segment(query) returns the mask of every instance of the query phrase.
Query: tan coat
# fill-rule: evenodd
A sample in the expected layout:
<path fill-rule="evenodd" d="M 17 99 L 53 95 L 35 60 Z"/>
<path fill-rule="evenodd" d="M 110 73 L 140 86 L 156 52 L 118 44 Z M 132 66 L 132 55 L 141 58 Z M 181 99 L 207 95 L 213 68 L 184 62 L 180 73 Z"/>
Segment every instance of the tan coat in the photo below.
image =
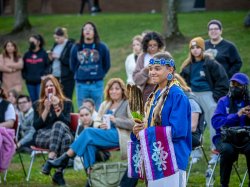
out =
<path fill-rule="evenodd" d="M 1 56 L 0 54 L 0 70 L 2 73 L 2 78 L 3 88 L 5 91 L 6 92 L 11 91 L 9 90 L 14 89 L 18 92 L 21 92 L 22 90 L 22 75 L 23 63 L 22 58 L 19 58 L 18 62 L 15 62 L 11 59 L 7 58 L 3 58 L 2 54 Z"/>
<path fill-rule="evenodd" d="M 116 126 L 118 131 L 119 137 L 119 143 L 120 147 L 121 159 L 127 159 L 127 143 L 130 139 L 130 134 L 134 125 L 134 123 L 127 100 L 122 100 L 117 108 L 114 113 L 114 116 L 116 120 L 115 126 Z M 104 101 L 101 105 L 97 116 L 95 121 L 94 122 L 94 127 L 97 128 L 102 124 L 102 117 L 110 107 L 112 103 L 110 102 Z"/>

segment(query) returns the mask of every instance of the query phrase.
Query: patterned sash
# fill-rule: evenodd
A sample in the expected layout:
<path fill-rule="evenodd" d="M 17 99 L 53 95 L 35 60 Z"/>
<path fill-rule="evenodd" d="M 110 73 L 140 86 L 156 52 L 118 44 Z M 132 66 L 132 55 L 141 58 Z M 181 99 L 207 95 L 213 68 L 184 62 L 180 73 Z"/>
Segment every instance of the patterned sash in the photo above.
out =
<path fill-rule="evenodd" d="M 128 158 L 128 177 L 131 178 L 138 178 L 143 179 L 143 163 L 142 165 L 143 160 L 141 152 L 141 146 L 139 141 L 134 142 L 132 141 L 128 141 L 127 147 L 128 151 L 127 150 Z"/>
<path fill-rule="evenodd" d="M 175 174 L 178 170 L 174 149 L 172 141 L 171 132 L 171 127 L 156 126 L 150 127 L 143 130 L 139 132 L 141 149 L 147 178 L 147 180 L 155 180 L 169 176 Z"/>

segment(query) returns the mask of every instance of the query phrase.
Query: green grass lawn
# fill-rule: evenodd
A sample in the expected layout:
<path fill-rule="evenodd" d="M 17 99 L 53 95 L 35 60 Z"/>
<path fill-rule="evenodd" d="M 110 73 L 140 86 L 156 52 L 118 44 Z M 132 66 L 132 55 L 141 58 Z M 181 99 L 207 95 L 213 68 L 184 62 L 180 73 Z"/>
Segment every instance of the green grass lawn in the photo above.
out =
<path fill-rule="evenodd" d="M 30 16 L 30 21 L 33 26 L 33 31 L 42 34 L 47 42 L 45 47 L 48 51 L 53 43 L 53 32 L 56 27 L 60 26 L 68 28 L 69 36 L 79 41 L 80 35 L 80 30 L 84 22 L 89 20 L 96 23 L 101 39 L 109 46 L 111 54 L 112 65 L 111 69 L 105 79 L 105 81 L 113 77 L 119 77 L 126 81 L 126 76 L 124 64 L 125 58 L 131 51 L 131 39 L 134 35 L 142 33 L 145 30 L 152 30 L 162 32 L 162 18 L 160 14 L 102 14 L 95 16 L 86 15 L 82 16 L 70 15 L 34 15 Z M 207 40 L 207 24 L 210 19 L 218 19 L 222 21 L 223 27 L 223 37 L 235 43 L 243 60 L 242 72 L 246 73 L 250 76 L 250 68 L 249 64 L 250 60 L 249 50 L 250 36 L 250 29 L 243 28 L 243 20 L 247 13 L 246 11 L 240 11 L 232 12 L 204 12 L 182 13 L 178 14 L 179 26 L 180 30 L 187 39 L 187 41 L 196 36 L 201 36 Z M 51 186 L 51 181 L 50 177 L 39 174 L 43 161 L 42 157 L 37 157 L 33 168 L 30 182 L 25 182 L 20 163 L 16 154 L 9 169 L 6 186 Z M 191 174 L 188 186 L 205 186 L 205 175 L 206 165 L 204 159 L 195 164 Z M 167 43 L 167 50 L 171 52 L 177 64 L 177 71 L 188 53 L 188 41 L 175 47 L 169 47 Z M 65 179 L 70 186 L 84 186 L 86 180 L 86 175 L 82 172 L 77 172 L 72 169 L 68 169 L 65 174 Z M 0 35 L 10 32 L 14 22 L 12 17 L 0 17 Z M 20 36 L 16 37 L 21 53 L 25 52 L 28 46 L 28 35 Z M 240 156 L 239 163 L 240 173 L 243 174 L 246 168 L 245 160 L 244 156 Z M 236 172 L 232 172 L 231 181 L 230 186 L 238 186 L 239 182 L 235 173 Z M 208 144 L 209 138 L 208 131 L 205 132 L 205 148 L 208 156 L 210 154 Z M 26 171 L 28 168 L 30 159 L 30 155 L 23 155 L 25 162 Z M 119 154 L 113 152 L 112 161 L 119 160 Z M 218 169 L 217 167 L 215 187 L 219 185 Z M 137 186 L 144 186 L 142 182 Z M 74 101 L 75 104 L 75 96 Z"/>

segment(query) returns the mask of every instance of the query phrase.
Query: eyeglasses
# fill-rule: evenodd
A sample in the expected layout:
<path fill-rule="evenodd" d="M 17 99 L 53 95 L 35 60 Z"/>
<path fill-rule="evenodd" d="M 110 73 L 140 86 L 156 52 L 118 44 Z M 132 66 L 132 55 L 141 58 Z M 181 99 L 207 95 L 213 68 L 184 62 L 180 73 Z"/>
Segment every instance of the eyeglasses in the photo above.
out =
<path fill-rule="evenodd" d="M 209 31 L 216 31 L 220 30 L 220 28 L 209 28 Z"/>
<path fill-rule="evenodd" d="M 28 103 L 28 101 L 24 101 L 22 102 L 18 102 L 18 105 L 24 104 Z"/>

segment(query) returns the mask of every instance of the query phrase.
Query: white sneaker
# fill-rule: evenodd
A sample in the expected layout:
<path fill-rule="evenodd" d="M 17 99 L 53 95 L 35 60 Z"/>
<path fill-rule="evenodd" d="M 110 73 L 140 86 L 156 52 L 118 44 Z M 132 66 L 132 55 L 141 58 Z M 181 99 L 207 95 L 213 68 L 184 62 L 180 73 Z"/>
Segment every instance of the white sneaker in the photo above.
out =
<path fill-rule="evenodd" d="M 209 162 L 209 164 L 215 164 L 217 160 L 218 163 L 219 162 L 218 158 L 218 154 L 213 154 L 212 153 L 211 158 Z"/>

